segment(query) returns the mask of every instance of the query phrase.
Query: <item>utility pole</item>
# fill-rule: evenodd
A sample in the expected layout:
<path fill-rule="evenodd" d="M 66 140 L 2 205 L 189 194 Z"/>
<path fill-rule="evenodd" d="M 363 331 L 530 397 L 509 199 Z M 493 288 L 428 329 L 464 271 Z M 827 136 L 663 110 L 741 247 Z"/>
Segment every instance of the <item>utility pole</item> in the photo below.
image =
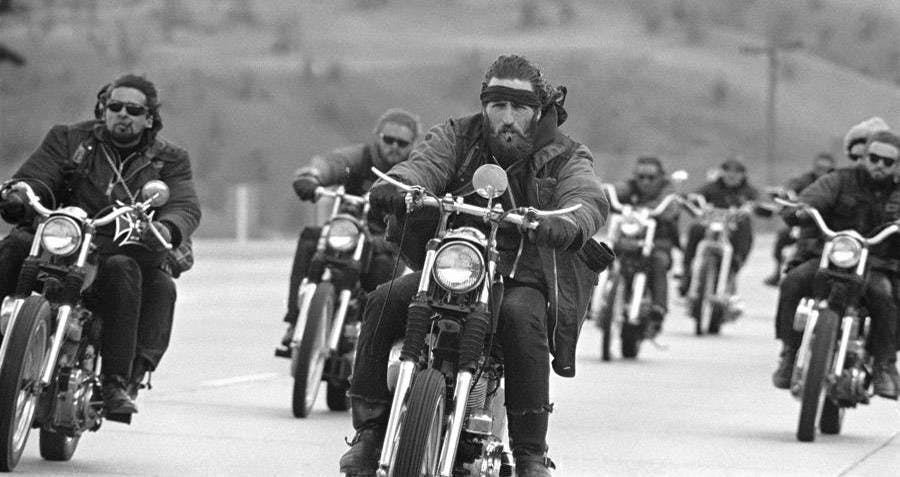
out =
<path fill-rule="evenodd" d="M 759 55 L 763 54 L 767 56 L 768 64 L 767 98 L 766 113 L 766 151 L 767 169 L 766 173 L 767 183 L 771 185 L 777 182 L 775 166 L 776 162 L 776 92 L 777 88 L 779 60 L 778 56 L 779 50 L 788 51 L 803 47 L 802 41 L 778 42 L 770 39 L 766 46 L 741 46 L 740 51 L 745 54 Z"/>

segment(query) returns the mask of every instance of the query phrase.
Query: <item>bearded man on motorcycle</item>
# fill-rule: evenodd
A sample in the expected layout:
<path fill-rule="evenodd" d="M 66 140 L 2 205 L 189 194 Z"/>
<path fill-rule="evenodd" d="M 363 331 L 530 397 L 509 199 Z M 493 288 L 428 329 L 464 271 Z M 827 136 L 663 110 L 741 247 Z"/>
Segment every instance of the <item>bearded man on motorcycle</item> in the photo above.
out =
<path fill-rule="evenodd" d="M 583 248 L 606 221 L 609 206 L 599 180 L 594 173 L 592 155 L 588 148 L 567 137 L 556 128 L 568 117 L 563 106 L 566 89 L 554 88 L 531 61 L 516 55 L 498 57 L 486 71 L 481 87 L 482 111 L 470 116 L 451 119 L 432 128 L 406 161 L 392 168 L 388 175 L 403 183 L 419 185 L 441 196 L 448 191 L 484 206 L 484 202 L 471 188 L 472 173 L 481 165 L 491 163 L 506 169 L 510 187 L 498 199 L 506 210 L 522 205 L 552 210 L 580 204 L 581 208 L 567 214 L 538 217 L 539 225 L 535 231 L 523 234 L 517 227 L 502 227 L 498 234 L 498 272 L 504 277 L 505 291 L 500 307 L 498 336 L 503 348 L 509 437 L 518 476 L 546 476 L 553 465 L 546 455 L 548 418 L 553 406 L 549 401 L 550 353 L 554 355 L 552 366 L 557 374 L 568 377 L 575 375 L 575 343 L 599 272 L 593 270 Z M 404 336 L 407 308 L 419 285 L 421 271 L 400 277 L 369 294 L 349 391 L 355 437 L 340 462 L 341 471 L 349 475 L 373 475 L 376 470 L 392 399 L 386 383 L 386 369 L 392 342 Z M 397 224 L 406 222 L 404 195 L 394 185 L 378 180 L 369 193 L 372 206 L 399 215 Z M 423 251 L 424 243 L 413 238 L 416 227 L 405 224 L 404 249 Z"/>
<path fill-rule="evenodd" d="M 859 161 L 865 157 L 866 147 L 868 140 L 872 134 L 883 131 L 889 131 L 890 129 L 887 123 L 880 117 L 874 116 L 863 121 L 851 127 L 846 134 L 843 141 L 843 145 L 844 151 L 852 167 L 865 167 L 865 161 Z"/>
<path fill-rule="evenodd" d="M 169 187 L 170 199 L 156 211 L 153 226 L 176 248 L 189 238 L 199 223 L 201 214 L 193 183 L 190 162 L 187 152 L 157 136 L 162 124 L 159 112 L 159 97 L 155 85 L 144 77 L 129 74 L 117 78 L 106 91 L 99 118 L 70 125 L 55 125 L 37 149 L 13 176 L 14 180 L 27 182 L 45 205 L 68 205 L 80 207 L 93 216 L 119 201 L 130 202 L 138 197 L 144 184 L 155 179 L 162 180 Z M 137 369 L 136 346 L 140 322 L 171 321 L 175 298 L 174 284 L 169 273 L 170 255 L 148 227 L 139 240 L 147 247 L 120 246 L 114 237 L 116 227 L 111 224 L 97 229 L 95 242 L 101 248 L 98 274 L 90 294 L 91 309 L 103 316 L 102 356 L 103 360 L 102 396 L 109 414 L 130 414 L 138 411 L 126 389 L 133 369 Z M 35 214 L 19 191 L 9 191 L 0 203 L 3 219 L 18 226 L 0 243 L 0 294 L 5 296 L 14 293 L 20 269 L 29 249 L 33 235 Z"/>
<path fill-rule="evenodd" d="M 370 170 L 373 166 L 382 172 L 407 159 L 420 132 L 418 117 L 402 109 L 393 108 L 386 111 L 378 120 L 373 132 L 373 142 L 356 144 L 334 150 L 327 154 L 314 156 L 308 165 L 297 170 L 292 186 L 300 200 L 313 202 L 315 198 L 316 187 L 344 185 L 348 194 L 363 196 L 378 177 Z M 303 279 L 306 275 L 316 250 L 322 227 L 311 226 L 303 228 L 298 240 L 290 277 L 286 312 L 283 320 L 289 325 L 280 343 L 286 349 L 290 344 L 299 313 L 298 290 Z M 370 292 L 378 285 L 392 279 L 396 256 L 396 247 L 383 239 L 384 221 L 380 211 L 369 212 L 380 216 L 367 222 L 373 235 L 372 243 L 374 248 L 368 272 L 359 277 L 364 291 Z"/>
<path fill-rule="evenodd" d="M 784 191 L 794 195 L 798 195 L 807 187 L 820 177 L 834 170 L 835 166 L 835 161 L 833 156 L 826 152 L 821 152 L 814 157 L 813 168 L 805 173 L 788 180 L 783 187 Z M 791 236 L 791 227 L 783 227 L 776 232 L 776 237 L 773 248 L 773 257 L 775 260 L 775 268 L 772 275 L 763 280 L 765 284 L 771 286 L 777 286 L 781 278 L 783 259 L 783 252 L 786 247 L 796 242 L 796 237 Z"/>
<path fill-rule="evenodd" d="M 659 333 L 668 308 L 668 289 L 667 274 L 672 264 L 671 251 L 673 247 L 679 247 L 678 226 L 680 207 L 677 203 L 672 203 L 662 214 L 656 217 L 657 224 L 653 249 L 650 256 L 651 268 L 648 278 L 653 303 L 650 312 L 650 328 L 647 332 L 651 338 Z M 674 191 L 674 187 L 667 177 L 661 161 L 656 157 L 638 157 L 631 178 L 616 185 L 616 194 L 621 203 L 654 209 L 663 199 Z"/>
<path fill-rule="evenodd" d="M 717 208 L 741 207 L 749 202 L 756 201 L 759 195 L 757 189 L 748 182 L 745 165 L 741 162 L 739 156 L 735 156 L 722 163 L 720 167 L 719 175 L 716 179 L 701 186 L 696 193 L 704 197 L 709 204 Z M 737 223 L 736 228 L 728 235 L 734 251 L 731 263 L 731 274 L 736 274 L 742 267 L 751 250 L 753 238 L 752 223 L 749 216 L 743 216 Z M 683 253 L 682 281 L 679 287 L 679 294 L 685 297 L 690 287 L 692 264 L 699 242 L 703 239 L 705 232 L 702 223 L 692 223 L 689 229 L 687 243 Z"/>
<path fill-rule="evenodd" d="M 817 209 L 832 230 L 854 229 L 865 237 L 900 215 L 900 195 L 894 177 L 900 155 L 900 137 L 886 131 L 871 134 L 865 149 L 865 159 L 859 167 L 843 168 L 820 178 L 801 193 L 798 201 Z M 897 400 L 900 381 L 896 365 L 895 343 L 897 307 L 892 297 L 891 278 L 897 275 L 900 268 L 891 264 L 899 262 L 885 259 L 898 253 L 892 250 L 889 241 L 870 251 L 870 269 L 865 296 L 865 302 L 871 317 L 871 330 L 868 348 L 874 359 L 873 388 L 876 395 Z M 793 330 L 793 318 L 801 298 L 812 295 L 814 278 L 819 264 L 819 258 L 812 258 L 788 272 L 780 285 L 780 294 L 776 319 L 776 338 L 783 342 L 780 365 L 773 375 L 773 384 L 779 389 L 788 389 L 802 333 Z M 785 221 L 792 225 L 803 220 L 792 212 L 784 214 Z"/>

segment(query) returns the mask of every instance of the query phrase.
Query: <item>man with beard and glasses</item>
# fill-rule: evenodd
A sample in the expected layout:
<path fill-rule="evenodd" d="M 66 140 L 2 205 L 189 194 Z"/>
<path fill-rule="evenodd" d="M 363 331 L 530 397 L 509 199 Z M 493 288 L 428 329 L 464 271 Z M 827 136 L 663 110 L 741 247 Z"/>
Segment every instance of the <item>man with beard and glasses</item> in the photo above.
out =
<path fill-rule="evenodd" d="M 865 159 L 859 167 L 843 168 L 822 177 L 801 192 L 798 200 L 817 209 L 832 230 L 852 229 L 868 237 L 887 222 L 897 219 L 900 208 L 900 194 L 896 194 L 898 187 L 893 180 L 900 154 L 900 137 L 886 131 L 871 134 L 864 150 Z M 871 330 L 867 347 L 874 358 L 873 388 L 876 395 L 897 400 L 899 382 L 896 364 L 895 343 L 897 307 L 892 297 L 891 278 L 897 275 L 895 261 L 883 259 L 898 254 L 887 242 L 870 250 L 870 269 L 864 299 L 872 319 Z M 780 389 L 789 389 L 794 365 L 802 333 L 793 329 L 793 318 L 801 298 L 812 294 L 814 279 L 820 259 L 816 256 L 790 270 L 782 280 L 776 318 L 776 338 L 783 342 L 780 364 L 773 375 L 773 384 Z M 789 225 L 812 220 L 803 214 L 799 218 L 793 209 L 782 215 Z"/>
<path fill-rule="evenodd" d="M 382 172 L 407 159 L 420 132 L 418 117 L 402 109 L 393 108 L 386 111 L 378 120 L 374 129 L 372 142 L 356 144 L 337 149 L 327 154 L 314 156 L 308 165 L 298 169 L 292 188 L 302 201 L 315 201 L 315 189 L 321 186 L 344 185 L 347 192 L 356 195 L 365 195 L 377 177 L 371 170 L 373 166 Z M 306 226 L 300 233 L 292 265 L 287 300 L 287 310 L 282 321 L 289 323 L 280 343 L 283 356 L 294 334 L 294 327 L 299 316 L 298 290 L 316 251 L 321 228 L 317 226 Z M 397 255 L 396 246 L 385 241 L 383 237 L 385 228 L 383 214 L 373 210 L 370 214 L 368 224 L 372 237 L 373 252 L 369 269 L 359 278 L 364 291 L 370 292 L 378 285 L 392 279 Z"/>
<path fill-rule="evenodd" d="M 874 116 L 851 127 L 846 134 L 843 141 L 844 151 L 852 167 L 865 167 L 865 161 L 859 161 L 864 157 L 867 143 L 870 136 L 874 133 L 891 130 L 886 122 L 880 117 Z"/>
<path fill-rule="evenodd" d="M 117 78 L 101 94 L 96 119 L 69 125 L 54 126 L 37 149 L 13 176 L 13 180 L 28 182 L 46 206 L 80 206 L 90 217 L 105 211 L 118 202 L 131 203 L 147 182 L 157 179 L 166 183 L 171 191 L 169 201 L 155 210 L 153 227 L 176 248 L 189 238 L 198 225 L 201 214 L 193 183 L 190 161 L 186 151 L 162 139 L 157 134 L 162 127 L 157 89 L 153 83 L 142 76 L 128 74 Z M 170 275 L 170 255 L 148 227 L 142 232 L 140 245 L 122 245 L 114 240 L 115 223 L 98 228 L 94 239 L 100 255 L 97 278 L 86 295 L 86 303 L 103 318 L 102 357 L 102 397 L 109 415 L 127 415 L 137 412 L 133 399 L 126 390 L 126 384 L 134 377 L 132 371 L 150 367 L 143 356 L 136 356 L 137 339 L 145 323 L 154 334 L 157 330 L 155 322 L 170 323 L 176 297 L 174 284 Z M 14 294 L 19 271 L 28 253 L 36 222 L 36 215 L 20 192 L 6 190 L 0 203 L 3 219 L 18 226 L 0 243 L 0 295 Z"/>
<path fill-rule="evenodd" d="M 388 174 L 402 183 L 420 185 L 434 193 L 464 195 L 466 202 L 484 206 L 487 202 L 471 190 L 472 173 L 482 164 L 496 164 L 506 170 L 510 188 L 498 199 L 506 210 L 520 205 L 549 210 L 580 204 L 581 208 L 563 215 L 540 217 L 538 229 L 524 234 L 515 226 L 502 226 L 498 234 L 498 271 L 505 283 L 497 337 L 503 347 L 509 437 L 518 476 L 547 476 L 554 464 L 547 457 L 548 417 L 554 406 L 549 401 L 550 365 L 560 376 L 575 376 L 575 345 L 591 292 L 599 273 L 610 258 L 592 237 L 606 221 L 608 204 L 599 179 L 594 174 L 592 152 L 557 129 L 567 116 L 563 105 L 566 89 L 552 87 L 534 64 L 519 55 L 501 56 L 489 66 L 481 86 L 482 111 L 474 115 L 452 119 L 431 129 L 411 153 L 409 160 L 392 168 Z M 340 460 L 340 471 L 349 475 L 375 475 L 392 399 L 386 384 L 386 367 L 392 342 L 404 336 L 407 308 L 417 290 L 421 271 L 398 278 L 369 294 L 349 391 L 355 436 L 349 449 Z M 386 181 L 377 181 L 369 193 L 372 206 L 398 216 L 396 223 L 403 223 L 406 209 L 403 193 Z M 404 250 L 421 252 L 425 245 L 409 233 L 404 238 Z M 454 216 L 452 225 L 471 223 L 466 216 Z"/>

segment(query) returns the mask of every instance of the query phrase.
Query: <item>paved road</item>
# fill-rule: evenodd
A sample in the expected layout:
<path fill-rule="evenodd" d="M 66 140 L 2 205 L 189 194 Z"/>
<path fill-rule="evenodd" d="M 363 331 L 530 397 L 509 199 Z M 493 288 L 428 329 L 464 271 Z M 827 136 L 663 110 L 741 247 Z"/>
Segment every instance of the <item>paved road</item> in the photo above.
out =
<path fill-rule="evenodd" d="M 748 314 L 717 337 L 696 338 L 680 304 L 675 303 L 660 341 L 667 349 L 643 348 L 639 360 L 602 363 L 598 356 L 599 333 L 590 322 L 584 327 L 576 379 L 552 378 L 551 391 L 556 410 L 551 419 L 550 449 L 560 476 L 635 475 L 897 475 L 900 470 L 900 409 L 897 402 L 875 399 L 872 405 L 848 413 L 842 436 L 820 436 L 815 443 L 796 443 L 794 436 L 799 404 L 785 392 L 776 390 L 769 384 L 778 348 L 771 335 L 776 292 L 759 284 L 769 270 L 768 239 L 759 240 L 748 270 L 741 276 L 741 288 L 748 303 Z M 342 439 L 352 432 L 348 414 L 327 412 L 323 396 L 311 417 L 302 421 L 291 417 L 288 361 L 272 357 L 272 348 L 284 329 L 280 321 L 292 246 L 286 241 L 239 245 L 209 241 L 197 243 L 198 265 L 180 280 L 180 298 L 171 350 L 153 380 L 154 390 L 142 394 L 133 426 L 107 422 L 98 433 L 86 435 L 71 463 L 49 463 L 39 459 L 35 435 L 16 471 L 39 475 L 337 475 L 337 460 L 346 447 Z"/>

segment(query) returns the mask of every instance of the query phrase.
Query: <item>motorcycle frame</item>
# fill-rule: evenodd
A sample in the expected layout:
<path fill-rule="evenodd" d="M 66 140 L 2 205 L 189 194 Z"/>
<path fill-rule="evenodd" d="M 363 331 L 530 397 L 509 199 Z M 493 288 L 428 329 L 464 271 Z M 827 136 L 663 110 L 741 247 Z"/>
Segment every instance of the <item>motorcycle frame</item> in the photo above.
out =
<path fill-rule="evenodd" d="M 733 247 L 728 236 L 730 231 L 728 220 L 723 220 L 722 230 L 713 232 L 708 224 L 704 236 L 698 244 L 693 263 L 691 265 L 693 278 L 691 282 L 688 295 L 690 299 L 695 300 L 699 298 L 699 278 L 702 271 L 702 266 L 708 254 L 718 252 L 722 255 L 717 276 L 715 295 L 715 299 L 719 300 L 726 295 L 731 263 L 733 256 Z"/>

